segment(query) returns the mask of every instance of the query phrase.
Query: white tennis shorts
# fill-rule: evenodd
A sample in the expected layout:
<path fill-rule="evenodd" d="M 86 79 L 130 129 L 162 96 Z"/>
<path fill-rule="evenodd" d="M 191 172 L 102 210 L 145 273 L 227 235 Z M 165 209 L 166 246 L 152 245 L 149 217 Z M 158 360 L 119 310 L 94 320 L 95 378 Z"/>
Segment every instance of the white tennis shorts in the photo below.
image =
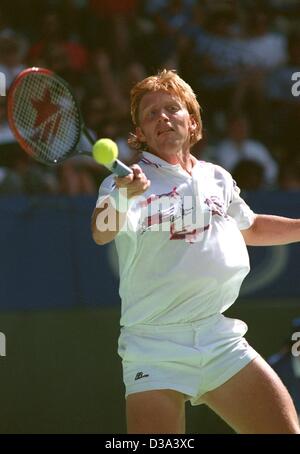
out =
<path fill-rule="evenodd" d="M 258 354 L 243 337 L 249 327 L 243 321 L 226 317 L 221 314 L 216 314 L 199 321 L 187 324 L 159 325 L 138 325 L 121 329 L 118 352 L 122 359 L 124 384 L 126 388 L 126 397 L 133 393 L 158 389 L 170 389 L 178 391 L 186 395 L 186 400 L 190 400 L 192 405 L 202 404 L 201 396 L 223 384 L 255 358 Z"/>

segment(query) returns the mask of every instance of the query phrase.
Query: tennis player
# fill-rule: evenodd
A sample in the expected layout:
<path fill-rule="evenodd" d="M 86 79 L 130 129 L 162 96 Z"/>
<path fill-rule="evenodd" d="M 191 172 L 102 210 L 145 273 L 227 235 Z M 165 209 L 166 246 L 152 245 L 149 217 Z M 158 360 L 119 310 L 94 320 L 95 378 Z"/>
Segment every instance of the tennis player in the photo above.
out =
<path fill-rule="evenodd" d="M 126 389 L 127 424 L 128 433 L 170 433 L 177 434 L 185 432 L 185 402 L 190 401 L 192 405 L 206 404 L 239 433 L 300 433 L 297 416 L 292 400 L 278 376 L 244 338 L 248 326 L 242 321 L 226 317 L 222 313 L 236 301 L 243 280 L 249 271 L 249 260 L 246 245 L 277 245 L 300 241 L 300 221 L 281 217 L 255 214 L 240 197 L 238 188 L 229 173 L 219 166 L 196 160 L 189 150 L 201 137 L 202 127 L 199 104 L 193 91 L 174 71 L 164 70 L 157 75 L 149 77 L 138 83 L 131 91 L 131 110 L 135 131 L 128 141 L 141 152 L 140 161 L 132 166 L 133 174 L 122 178 L 110 176 L 101 184 L 98 201 L 92 217 L 93 238 L 98 245 L 115 240 L 119 256 L 120 276 L 120 293 L 122 301 L 121 330 L 118 353 L 122 357 L 124 382 Z"/>

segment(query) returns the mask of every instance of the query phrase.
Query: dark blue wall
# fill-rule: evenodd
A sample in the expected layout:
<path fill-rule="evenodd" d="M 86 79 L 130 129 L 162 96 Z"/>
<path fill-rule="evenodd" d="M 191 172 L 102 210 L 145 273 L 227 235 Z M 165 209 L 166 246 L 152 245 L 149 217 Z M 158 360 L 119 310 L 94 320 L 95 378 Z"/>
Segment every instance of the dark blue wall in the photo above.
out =
<path fill-rule="evenodd" d="M 95 202 L 95 198 L 66 198 L 58 197 L 48 198 L 0 198 L 0 246 L 1 250 L 0 271 L 0 308 L 9 310 L 46 308 L 55 307 L 72 307 L 82 305 L 92 305 L 119 304 L 118 282 L 109 266 L 107 256 L 108 246 L 95 246 L 91 237 L 90 228 L 90 221 Z"/>
<path fill-rule="evenodd" d="M 300 288 L 299 284 L 300 276 L 300 243 L 295 243 L 286 246 L 266 247 L 249 247 L 249 252 L 252 270 L 245 280 L 241 292 L 241 296 L 248 298 L 299 298 L 300 305 Z M 261 191 L 252 193 L 242 194 L 243 197 L 252 209 L 259 214 L 271 214 L 294 218 L 300 218 L 300 192 Z"/>

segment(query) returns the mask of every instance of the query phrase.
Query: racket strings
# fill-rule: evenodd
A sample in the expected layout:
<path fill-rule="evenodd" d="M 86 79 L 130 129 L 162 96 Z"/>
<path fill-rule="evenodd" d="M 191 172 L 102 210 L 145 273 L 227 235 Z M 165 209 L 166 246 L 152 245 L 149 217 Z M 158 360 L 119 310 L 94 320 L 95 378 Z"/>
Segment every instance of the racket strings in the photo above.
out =
<path fill-rule="evenodd" d="M 77 107 L 73 97 L 66 86 L 58 80 L 43 74 L 30 74 L 23 78 L 17 87 L 14 98 L 13 116 L 16 127 L 31 150 L 36 156 L 49 162 L 58 162 L 74 149 L 80 137 L 80 119 Z"/>

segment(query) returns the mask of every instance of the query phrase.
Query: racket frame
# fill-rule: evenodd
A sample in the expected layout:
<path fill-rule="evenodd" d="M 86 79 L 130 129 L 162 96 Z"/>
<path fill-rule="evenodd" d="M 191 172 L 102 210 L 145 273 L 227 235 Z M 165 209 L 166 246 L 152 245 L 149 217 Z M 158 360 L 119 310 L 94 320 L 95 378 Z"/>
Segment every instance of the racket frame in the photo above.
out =
<path fill-rule="evenodd" d="M 13 82 L 8 92 L 7 109 L 7 115 L 9 126 L 23 149 L 32 157 L 42 163 L 51 166 L 55 166 L 69 158 L 73 155 L 82 154 L 92 154 L 90 153 L 86 153 L 74 152 L 80 140 L 82 134 L 86 136 L 91 145 L 93 145 L 94 141 L 84 124 L 83 118 L 81 112 L 78 102 L 68 83 L 63 79 L 52 71 L 48 69 L 36 67 L 32 67 L 24 70 L 19 73 Z M 45 160 L 36 154 L 28 144 L 15 125 L 13 112 L 14 108 L 14 104 L 13 102 L 15 93 L 17 88 L 26 75 L 31 75 L 33 72 L 50 77 L 62 84 L 68 91 L 76 108 L 79 121 L 78 135 L 74 147 L 69 151 L 56 163 Z"/>

